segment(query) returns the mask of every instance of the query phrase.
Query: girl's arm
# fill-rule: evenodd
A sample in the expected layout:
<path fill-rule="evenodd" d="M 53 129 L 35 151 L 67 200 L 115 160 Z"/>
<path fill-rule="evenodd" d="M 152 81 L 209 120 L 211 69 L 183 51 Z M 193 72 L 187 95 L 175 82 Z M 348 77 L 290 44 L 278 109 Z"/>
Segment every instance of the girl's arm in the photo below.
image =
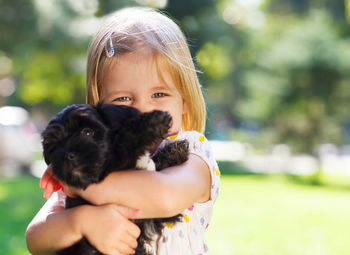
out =
<path fill-rule="evenodd" d="M 120 171 L 114 172 L 106 177 L 101 183 L 91 185 L 84 191 L 80 190 L 76 191 L 81 196 L 92 203 L 98 205 L 109 203 L 113 203 L 120 204 L 127 207 L 140 209 L 141 211 L 139 218 L 170 217 L 176 215 L 196 202 L 206 202 L 210 197 L 210 190 L 211 180 L 209 167 L 202 158 L 194 154 L 190 154 L 188 159 L 185 163 L 155 172 L 151 171 L 138 170 Z"/>
<path fill-rule="evenodd" d="M 53 254 L 53 251 L 70 245 L 81 239 L 81 237 L 73 223 L 74 214 L 72 210 L 63 211 L 64 208 L 58 203 L 55 196 L 52 196 L 44 205 L 36 215 L 28 226 L 26 233 L 26 238 L 28 250 L 33 254 Z M 64 231 L 67 235 L 63 235 L 60 230 Z"/>
<path fill-rule="evenodd" d="M 137 245 L 136 240 L 140 232 L 137 226 L 131 222 L 125 217 L 135 217 L 136 211 L 114 205 L 96 206 L 85 205 L 66 210 L 60 205 L 56 195 L 50 198 L 37 214 L 29 225 L 26 232 L 26 238 L 28 250 L 33 254 L 54 254 L 54 251 L 68 247 L 78 241 L 84 236 L 99 250 L 105 254 L 132 254 Z"/>

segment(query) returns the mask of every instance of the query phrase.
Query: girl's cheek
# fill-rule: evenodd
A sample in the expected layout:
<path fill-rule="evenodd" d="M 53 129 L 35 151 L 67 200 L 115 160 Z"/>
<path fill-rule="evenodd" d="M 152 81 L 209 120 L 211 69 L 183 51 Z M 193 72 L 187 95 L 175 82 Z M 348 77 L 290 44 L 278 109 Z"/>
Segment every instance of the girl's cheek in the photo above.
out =
<path fill-rule="evenodd" d="M 173 121 L 168 133 L 170 135 L 168 136 L 177 135 L 181 130 L 182 125 L 181 121 L 179 122 L 177 122 L 173 120 Z"/>

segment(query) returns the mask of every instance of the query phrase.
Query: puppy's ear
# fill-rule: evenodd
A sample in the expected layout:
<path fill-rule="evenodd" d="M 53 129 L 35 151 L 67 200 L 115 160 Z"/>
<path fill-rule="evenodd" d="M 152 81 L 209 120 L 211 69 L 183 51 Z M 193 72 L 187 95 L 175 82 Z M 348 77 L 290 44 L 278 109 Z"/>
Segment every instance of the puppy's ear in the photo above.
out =
<path fill-rule="evenodd" d="M 57 148 L 65 137 L 67 136 L 64 126 L 59 123 L 55 120 L 52 120 L 41 134 L 42 140 L 43 153 L 44 159 L 47 164 L 51 164 L 51 156 L 52 154 Z"/>
<path fill-rule="evenodd" d="M 52 162 L 51 161 L 48 153 L 44 150 L 43 152 L 43 156 L 46 164 L 48 165 Z"/>
<path fill-rule="evenodd" d="M 48 151 L 50 151 L 50 147 L 51 147 L 49 143 L 48 139 L 45 138 L 45 133 L 43 133 L 42 135 L 42 139 L 43 155 L 44 159 L 46 164 L 49 165 L 51 163 L 50 156 L 51 153 Z"/>

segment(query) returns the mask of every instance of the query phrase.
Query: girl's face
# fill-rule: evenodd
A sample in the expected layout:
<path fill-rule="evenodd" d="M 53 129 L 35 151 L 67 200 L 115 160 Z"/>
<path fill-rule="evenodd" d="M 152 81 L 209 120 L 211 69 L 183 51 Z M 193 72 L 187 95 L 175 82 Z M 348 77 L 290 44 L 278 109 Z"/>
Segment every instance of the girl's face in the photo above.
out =
<path fill-rule="evenodd" d="M 117 62 L 105 75 L 102 82 L 102 93 L 101 98 L 106 103 L 110 103 L 118 105 L 125 105 L 134 107 L 143 113 L 155 110 L 166 111 L 172 116 L 172 124 L 169 135 L 175 135 L 181 130 L 182 122 L 182 116 L 186 110 L 186 105 L 182 97 L 176 88 L 173 80 L 169 72 L 165 70 L 162 74 L 163 80 L 159 75 L 154 58 L 138 53 L 132 53 L 122 56 Z"/>

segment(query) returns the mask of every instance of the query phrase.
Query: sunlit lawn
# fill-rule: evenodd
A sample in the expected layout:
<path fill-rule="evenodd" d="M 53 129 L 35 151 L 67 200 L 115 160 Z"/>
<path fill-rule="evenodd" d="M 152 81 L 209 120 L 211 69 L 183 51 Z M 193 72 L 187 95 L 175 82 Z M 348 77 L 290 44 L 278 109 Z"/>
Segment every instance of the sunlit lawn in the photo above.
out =
<path fill-rule="evenodd" d="M 25 240 L 25 231 L 26 227 L 34 215 L 36 211 L 40 208 L 44 201 L 42 197 L 42 192 L 39 187 L 39 181 L 35 178 L 23 178 L 9 179 L 0 179 L 0 254 L 9 255 L 18 255 L 29 254 L 26 249 Z"/>
<path fill-rule="evenodd" d="M 343 255 L 350 254 L 350 243 L 348 239 L 350 235 L 350 189 L 330 186 L 314 186 L 296 183 L 288 178 L 281 176 L 253 175 L 223 175 L 222 180 L 222 187 L 220 196 L 216 204 L 213 220 L 207 231 L 207 237 L 211 254 L 218 255 L 248 255 L 252 254 L 263 255 L 321 255 L 332 254 Z M 24 237 L 25 229 L 28 223 L 44 201 L 42 197 L 42 192 L 39 188 L 37 178 L 23 178 L 0 180 L 0 254 L 12 255 L 27 254 Z"/>
<path fill-rule="evenodd" d="M 211 254 L 226 255 L 330 255 L 345 255 L 350 254 L 350 244 L 349 240 L 350 232 L 350 182 L 339 179 L 336 183 L 345 185 L 343 187 L 333 186 L 331 180 L 328 186 L 315 186 L 303 184 L 282 176 L 268 176 L 250 175 L 248 176 L 223 176 L 222 181 L 222 190 L 216 204 L 212 225 L 207 229 L 207 238 Z"/>

